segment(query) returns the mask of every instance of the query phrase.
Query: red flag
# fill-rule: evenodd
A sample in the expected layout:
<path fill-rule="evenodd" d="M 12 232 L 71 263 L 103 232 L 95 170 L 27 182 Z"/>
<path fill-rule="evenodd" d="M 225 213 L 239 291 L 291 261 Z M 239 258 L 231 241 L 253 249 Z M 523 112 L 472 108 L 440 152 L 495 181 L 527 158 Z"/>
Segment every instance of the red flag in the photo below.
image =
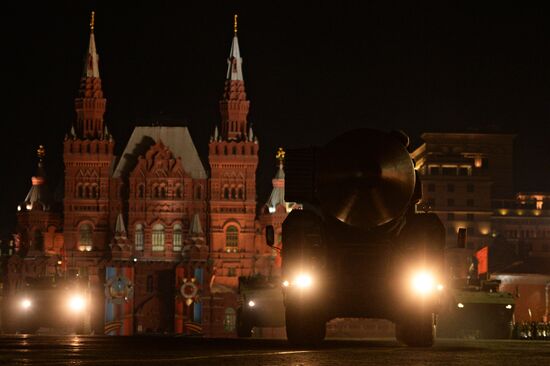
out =
<path fill-rule="evenodd" d="M 478 261 L 478 274 L 483 274 L 488 272 L 488 246 L 485 246 L 476 252 L 475 255 Z"/>

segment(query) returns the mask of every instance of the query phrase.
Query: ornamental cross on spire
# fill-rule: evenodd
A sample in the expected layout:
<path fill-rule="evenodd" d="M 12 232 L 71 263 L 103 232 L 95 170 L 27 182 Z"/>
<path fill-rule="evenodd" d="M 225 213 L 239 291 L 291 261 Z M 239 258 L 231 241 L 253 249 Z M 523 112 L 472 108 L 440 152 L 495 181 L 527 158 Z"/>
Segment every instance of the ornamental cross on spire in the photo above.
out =
<path fill-rule="evenodd" d="M 276 159 L 280 162 L 284 161 L 285 157 L 285 152 L 283 148 L 281 147 L 279 147 L 276 153 Z"/>
<path fill-rule="evenodd" d="M 234 16 L 234 33 L 236 36 L 238 29 L 238 16 L 236 13 Z"/>
<path fill-rule="evenodd" d="M 90 30 L 93 32 L 94 31 L 95 17 L 95 11 L 92 11 L 91 14 L 90 26 Z"/>

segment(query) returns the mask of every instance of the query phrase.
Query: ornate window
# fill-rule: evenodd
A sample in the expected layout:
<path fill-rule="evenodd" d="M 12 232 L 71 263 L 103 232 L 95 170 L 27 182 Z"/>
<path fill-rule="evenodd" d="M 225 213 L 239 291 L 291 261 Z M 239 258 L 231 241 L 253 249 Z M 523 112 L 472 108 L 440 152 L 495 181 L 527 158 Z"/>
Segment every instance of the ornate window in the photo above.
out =
<path fill-rule="evenodd" d="M 95 184 L 91 186 L 91 197 L 94 198 L 98 198 L 98 188 L 96 184 Z"/>
<path fill-rule="evenodd" d="M 83 198 L 84 192 L 82 184 L 78 184 L 77 187 L 77 197 L 79 198 Z"/>
<path fill-rule="evenodd" d="M 159 198 L 160 193 L 159 192 L 159 188 L 156 184 L 153 189 L 154 198 Z"/>
<path fill-rule="evenodd" d="M 244 199 L 244 191 L 242 186 L 241 185 L 238 189 L 238 199 Z"/>
<path fill-rule="evenodd" d="M 232 225 L 232 226 L 227 227 L 226 232 L 226 247 L 228 250 L 232 249 L 236 249 L 238 246 L 239 237 L 239 233 L 238 228 Z"/>
<path fill-rule="evenodd" d="M 236 319 L 236 314 L 234 309 L 230 307 L 226 308 L 224 316 L 224 330 L 227 332 L 231 332 L 235 331 Z"/>
<path fill-rule="evenodd" d="M 163 184 L 160 188 L 160 197 L 162 198 L 166 198 L 166 188 Z"/>
<path fill-rule="evenodd" d="M 152 235 L 152 251 L 164 251 L 165 237 L 164 226 L 161 224 L 157 224 L 153 226 Z"/>
<path fill-rule="evenodd" d="M 89 224 L 82 224 L 79 229 L 79 236 L 78 249 L 81 251 L 90 251 L 92 250 L 93 242 L 93 229 L 91 225 Z"/>
<path fill-rule="evenodd" d="M 176 187 L 175 194 L 176 198 L 182 198 L 182 189 L 181 185 L 178 184 Z"/>
<path fill-rule="evenodd" d="M 223 197 L 224 199 L 228 199 L 230 198 L 229 193 L 229 189 L 226 185 L 223 189 Z"/>
<path fill-rule="evenodd" d="M 90 188 L 88 184 L 86 184 L 84 189 L 85 193 L 85 198 L 90 198 Z"/>
<path fill-rule="evenodd" d="M 236 191 L 235 187 L 232 187 L 231 190 L 231 199 L 235 199 L 237 198 Z"/>
<path fill-rule="evenodd" d="M 173 228 L 173 251 L 178 252 L 176 251 L 181 251 L 182 247 L 182 228 L 180 224 L 175 224 Z"/>
<path fill-rule="evenodd" d="M 140 251 L 144 249 L 144 234 L 143 225 L 138 223 L 135 227 L 134 242 L 135 246 L 135 250 L 139 250 Z"/>

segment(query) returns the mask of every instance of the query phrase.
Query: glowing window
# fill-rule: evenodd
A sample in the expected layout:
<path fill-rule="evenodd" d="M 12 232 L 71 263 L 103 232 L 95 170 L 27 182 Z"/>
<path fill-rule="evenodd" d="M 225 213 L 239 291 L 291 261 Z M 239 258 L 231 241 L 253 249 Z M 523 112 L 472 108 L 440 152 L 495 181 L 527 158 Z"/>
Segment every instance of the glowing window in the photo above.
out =
<path fill-rule="evenodd" d="M 135 228 L 135 249 L 140 251 L 144 249 L 144 236 L 143 225 L 141 224 L 137 224 Z"/>
<path fill-rule="evenodd" d="M 234 248 L 238 247 L 239 235 L 239 233 L 237 227 L 233 226 L 229 226 L 226 230 L 226 247 L 230 248 Z"/>
<path fill-rule="evenodd" d="M 153 226 L 152 235 L 152 251 L 164 251 L 165 239 L 165 237 L 164 226 L 160 224 L 157 224 Z"/>
<path fill-rule="evenodd" d="M 227 332 L 231 332 L 235 331 L 236 318 L 236 314 L 234 309 L 232 308 L 226 308 L 224 316 L 224 330 Z"/>
<path fill-rule="evenodd" d="M 182 228 L 180 224 L 175 224 L 173 230 L 173 251 L 181 251 L 182 247 Z"/>
<path fill-rule="evenodd" d="M 90 251 L 92 250 L 93 242 L 93 229 L 91 225 L 87 224 L 82 224 L 79 229 L 79 242 L 78 247 L 80 251 Z"/>

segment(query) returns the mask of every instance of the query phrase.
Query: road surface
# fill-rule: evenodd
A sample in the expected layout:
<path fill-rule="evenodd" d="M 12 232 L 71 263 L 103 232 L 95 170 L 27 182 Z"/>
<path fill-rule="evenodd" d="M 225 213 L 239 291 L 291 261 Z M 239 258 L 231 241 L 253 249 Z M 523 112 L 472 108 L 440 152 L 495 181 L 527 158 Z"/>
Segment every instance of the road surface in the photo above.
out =
<path fill-rule="evenodd" d="M 279 365 L 300 366 L 379 365 L 389 366 L 396 365 L 464 366 L 471 365 L 479 366 L 492 365 L 506 366 L 523 365 L 550 365 L 550 342 L 540 341 L 511 341 L 438 340 L 433 348 L 407 348 L 390 339 L 378 340 L 329 340 L 317 349 L 290 348 L 285 341 L 250 339 L 243 340 L 160 337 L 145 336 L 141 337 L 67 336 L 22 336 L 0 336 L 0 365 L 113 365 L 117 366 L 134 365 L 207 365 L 270 366 Z"/>

